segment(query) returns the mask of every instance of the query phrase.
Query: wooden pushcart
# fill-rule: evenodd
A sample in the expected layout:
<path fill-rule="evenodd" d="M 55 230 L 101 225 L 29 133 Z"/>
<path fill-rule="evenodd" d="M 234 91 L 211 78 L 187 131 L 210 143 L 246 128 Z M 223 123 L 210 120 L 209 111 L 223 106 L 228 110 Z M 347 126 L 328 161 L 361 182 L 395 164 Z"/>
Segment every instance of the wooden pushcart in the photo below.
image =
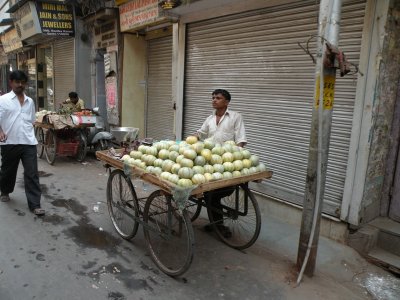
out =
<path fill-rule="evenodd" d="M 48 163 L 53 165 L 57 156 L 74 156 L 80 162 L 84 160 L 86 156 L 88 147 L 87 144 L 87 135 L 85 129 L 88 127 L 94 126 L 94 124 L 75 125 L 71 123 L 60 128 L 49 122 L 35 122 L 35 134 L 38 141 L 37 150 L 37 154 L 39 158 L 42 158 L 44 154 Z"/>
<path fill-rule="evenodd" d="M 107 186 L 107 205 L 112 222 L 119 235 L 125 239 L 132 239 L 137 232 L 139 224 L 143 225 L 145 239 L 152 258 L 156 265 L 165 273 L 171 276 L 177 276 L 183 274 L 189 267 L 193 258 L 194 236 L 192 223 L 198 216 L 202 207 L 206 207 L 210 219 L 210 223 L 221 240 L 228 245 L 237 249 L 244 249 L 251 246 L 257 239 L 261 228 L 261 214 L 255 197 L 248 187 L 248 182 L 271 178 L 272 171 L 264 171 L 231 179 L 214 181 L 198 185 L 192 189 L 183 189 L 155 175 L 133 166 L 129 166 L 119 159 L 112 155 L 107 151 L 99 151 L 95 153 L 97 158 L 104 162 L 109 171 L 109 176 Z M 222 198 L 218 213 L 222 215 L 224 226 L 230 229 L 232 236 L 226 237 L 220 229 L 219 222 L 213 219 L 215 208 L 205 201 L 204 194 L 229 187 L 230 191 Z M 131 178 L 139 178 L 156 186 L 158 188 L 146 198 L 139 198 L 132 183 Z"/>

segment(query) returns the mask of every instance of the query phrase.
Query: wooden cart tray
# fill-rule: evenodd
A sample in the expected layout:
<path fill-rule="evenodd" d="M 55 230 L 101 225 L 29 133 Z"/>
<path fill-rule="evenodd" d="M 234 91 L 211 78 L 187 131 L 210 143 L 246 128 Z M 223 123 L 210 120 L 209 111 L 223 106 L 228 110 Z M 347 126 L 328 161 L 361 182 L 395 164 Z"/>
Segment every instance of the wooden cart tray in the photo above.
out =
<path fill-rule="evenodd" d="M 229 179 L 225 179 L 213 181 L 201 184 L 194 188 L 190 195 L 199 195 L 205 192 L 217 189 L 236 185 L 252 181 L 257 181 L 263 179 L 268 179 L 272 177 L 273 171 L 264 171 Z M 128 166 L 131 173 L 139 177 L 144 180 L 153 184 L 157 186 L 161 189 L 171 194 L 173 190 L 177 188 L 177 185 L 163 179 L 156 175 L 147 172 L 137 167 L 133 166 Z M 100 160 L 106 163 L 115 168 L 119 169 L 124 170 L 124 162 L 116 158 L 109 155 L 107 150 L 102 151 L 96 151 L 96 157 Z"/>
<path fill-rule="evenodd" d="M 80 128 L 92 127 L 95 125 L 93 124 L 84 124 L 69 126 L 71 125 L 66 126 L 63 128 L 56 128 L 53 124 L 49 123 L 47 123 L 35 122 L 34 125 L 36 127 L 40 127 L 44 129 L 56 129 L 73 128 L 75 129 Z"/>
<path fill-rule="evenodd" d="M 34 124 L 35 127 L 40 127 L 46 129 L 54 128 L 53 124 L 46 123 L 36 122 Z"/>

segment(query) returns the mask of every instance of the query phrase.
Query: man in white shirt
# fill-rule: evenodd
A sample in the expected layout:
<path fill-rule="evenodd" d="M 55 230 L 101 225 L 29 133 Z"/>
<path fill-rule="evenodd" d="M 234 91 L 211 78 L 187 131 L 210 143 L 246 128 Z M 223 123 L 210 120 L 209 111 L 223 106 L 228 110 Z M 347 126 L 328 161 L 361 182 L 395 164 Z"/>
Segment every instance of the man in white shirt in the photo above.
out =
<path fill-rule="evenodd" d="M 207 118 L 201 127 L 197 132 L 197 136 L 201 139 L 212 138 L 214 142 L 222 144 L 226 141 L 235 141 L 237 145 L 242 147 L 247 144 L 243 119 L 240 113 L 227 109 L 231 99 L 231 95 L 228 91 L 221 89 L 217 89 L 212 94 L 212 105 L 215 110 L 214 113 Z"/>
<path fill-rule="evenodd" d="M 211 138 L 216 143 L 222 144 L 227 141 L 235 141 L 236 144 L 241 147 L 245 146 L 247 142 L 245 133 L 245 129 L 243 119 L 240 113 L 227 109 L 231 99 L 231 96 L 229 92 L 223 89 L 215 89 L 212 94 L 212 105 L 215 110 L 213 114 L 208 117 L 196 134 L 201 139 Z M 225 238 L 229 238 L 233 235 L 229 228 L 223 225 L 223 220 L 221 199 L 229 196 L 234 192 L 234 187 L 230 187 L 203 193 L 208 206 L 212 208 L 211 213 L 212 221 Z M 205 226 L 206 231 L 210 231 L 214 228 L 210 224 Z"/>
<path fill-rule="evenodd" d="M 35 105 L 32 99 L 25 95 L 24 91 L 28 79 L 25 73 L 19 70 L 11 72 L 9 77 L 9 81 L 12 91 L 0 97 L 0 134 L 1 156 L 2 162 L 0 170 L 0 202 L 6 202 L 10 201 L 9 194 L 14 191 L 19 163 L 21 161 L 24 168 L 24 182 L 26 195 L 29 209 L 36 215 L 42 216 L 46 213 L 41 207 L 41 190 L 39 182 L 37 159 L 37 152 L 36 148 L 37 142 L 34 132 L 35 112 Z"/>

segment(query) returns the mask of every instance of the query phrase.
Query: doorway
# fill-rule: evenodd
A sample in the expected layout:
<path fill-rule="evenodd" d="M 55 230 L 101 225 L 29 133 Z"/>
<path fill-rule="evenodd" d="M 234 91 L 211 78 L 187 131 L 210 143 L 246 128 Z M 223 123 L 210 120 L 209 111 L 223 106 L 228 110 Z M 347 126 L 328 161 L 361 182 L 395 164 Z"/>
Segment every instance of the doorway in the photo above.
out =
<path fill-rule="evenodd" d="M 105 75 L 104 54 L 106 53 L 105 49 L 98 49 L 96 52 L 96 58 L 95 60 L 96 64 L 95 69 L 96 67 L 96 87 L 95 91 L 96 95 L 96 106 L 99 107 L 99 113 L 103 120 L 104 120 L 106 128 L 108 128 L 107 109 L 106 99 L 105 84 Z"/>
<path fill-rule="evenodd" d="M 157 140 L 168 139 L 175 140 L 174 127 L 174 110 L 172 102 L 172 35 L 168 35 L 160 38 L 151 39 L 147 41 L 148 68 L 147 79 L 147 92 L 146 115 L 146 137 L 150 137 Z"/>

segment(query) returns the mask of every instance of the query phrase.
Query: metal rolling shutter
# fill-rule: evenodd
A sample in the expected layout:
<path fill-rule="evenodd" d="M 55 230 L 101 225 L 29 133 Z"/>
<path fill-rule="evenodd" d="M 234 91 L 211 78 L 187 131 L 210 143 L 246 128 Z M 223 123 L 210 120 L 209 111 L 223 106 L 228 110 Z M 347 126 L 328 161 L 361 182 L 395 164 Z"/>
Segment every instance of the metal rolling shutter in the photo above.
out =
<path fill-rule="evenodd" d="M 304 195 L 314 84 L 314 66 L 310 58 L 297 44 L 316 34 L 319 8 L 313 0 L 234 15 L 195 23 L 188 25 L 187 49 L 185 83 L 184 136 L 188 135 L 200 127 L 205 118 L 212 112 L 210 92 L 216 88 L 225 88 L 232 93 L 231 109 L 242 112 L 245 121 L 249 149 L 258 155 L 274 172 L 273 179 L 266 181 L 259 187 L 262 192 L 291 202 L 302 204 Z M 342 199 L 347 163 L 356 86 L 356 75 L 337 79 L 327 178 L 323 211 L 329 214 L 338 216 Z M 365 1 L 343 1 L 340 35 L 340 45 L 351 62 L 358 63 L 361 42 L 365 5 Z M 310 50 L 315 54 L 315 43 Z"/>
<path fill-rule="evenodd" d="M 74 39 L 61 39 L 54 42 L 53 47 L 53 54 L 54 82 L 55 108 L 58 108 L 60 103 L 68 98 L 68 93 L 75 90 L 75 58 L 74 43 Z M 88 82 L 88 86 L 91 84 Z"/>
<path fill-rule="evenodd" d="M 148 40 L 148 75 L 146 121 L 146 136 L 159 140 L 164 139 L 175 139 L 173 130 L 174 120 L 174 112 L 172 106 L 172 37 L 170 36 L 156 39 Z"/>

